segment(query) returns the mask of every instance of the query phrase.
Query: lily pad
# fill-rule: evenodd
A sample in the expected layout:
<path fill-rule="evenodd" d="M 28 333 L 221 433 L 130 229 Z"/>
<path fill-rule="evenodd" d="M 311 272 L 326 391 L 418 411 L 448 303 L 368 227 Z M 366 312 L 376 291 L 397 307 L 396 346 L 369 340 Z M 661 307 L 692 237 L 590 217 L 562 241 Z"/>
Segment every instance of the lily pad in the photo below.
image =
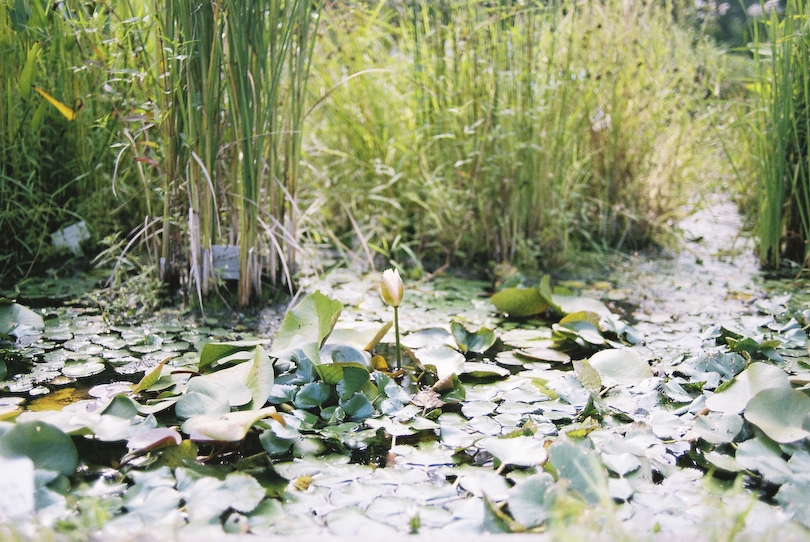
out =
<path fill-rule="evenodd" d="M 496 293 L 491 297 L 491 301 L 498 311 L 506 314 L 511 317 L 523 318 L 539 314 L 553 307 L 551 301 L 541 294 L 539 289 L 535 288 L 507 288 Z"/>
<path fill-rule="evenodd" d="M 320 347 L 329 336 L 343 308 L 343 304 L 316 291 L 306 297 L 286 314 L 279 328 L 272 346 L 271 355 L 275 357 L 284 357 L 288 351 L 313 343 Z"/>
<path fill-rule="evenodd" d="M 462 352 L 468 352 L 483 353 L 493 346 L 496 340 L 495 334 L 493 330 L 483 326 L 474 332 L 469 332 L 459 321 L 453 321 L 451 325 L 451 332 Z"/>
<path fill-rule="evenodd" d="M 36 469 L 54 471 L 69 476 L 75 473 L 78 463 L 78 452 L 71 438 L 59 429 L 47 423 L 33 421 L 18 423 L 0 436 L 0 456 L 7 458 L 26 456 L 32 460 Z"/>
<path fill-rule="evenodd" d="M 547 473 L 540 473 L 522 480 L 509 490 L 508 503 L 509 509 L 514 519 L 526 528 L 537 527 L 546 521 L 550 516 L 554 503 L 555 486 L 553 478 Z"/>
<path fill-rule="evenodd" d="M 782 388 L 771 388 L 760 391 L 748 402 L 744 415 L 747 420 L 758 427 L 769 437 L 778 443 L 791 443 L 809 437 L 810 433 L 803 425 L 810 411 L 810 397 L 797 390 Z"/>
<path fill-rule="evenodd" d="M 561 479 L 565 479 L 568 483 L 568 487 L 583 498 L 587 503 L 594 505 L 604 502 L 608 497 L 608 478 L 603 466 L 595 452 L 584 448 L 566 440 L 558 440 L 551 444 L 548 451 L 550 461 Z"/>
<path fill-rule="evenodd" d="M 789 389 L 791 386 L 787 374 L 780 368 L 760 362 L 754 362 L 734 378 L 730 383 L 720 387 L 716 393 L 707 397 L 705 405 L 713 411 L 732 413 L 739 413 L 743 411 L 750 400 L 761 390 L 775 388 Z"/>
<path fill-rule="evenodd" d="M 194 416 L 186 421 L 182 426 L 182 430 L 189 435 L 192 440 L 203 441 L 229 442 L 242 440 L 255 422 L 276 413 L 275 407 L 267 407 L 256 410 L 231 412 L 218 417 L 203 415 Z"/>
<path fill-rule="evenodd" d="M 510 375 L 510 371 L 507 369 L 490 363 L 476 362 L 466 362 L 462 372 L 463 375 L 474 378 L 504 378 Z"/>
<path fill-rule="evenodd" d="M 530 467 L 544 464 L 548 459 L 548 454 L 543 441 L 533 437 L 523 436 L 511 438 L 485 438 L 479 443 L 485 450 L 495 457 L 503 464 L 524 467 Z"/>
<path fill-rule="evenodd" d="M 453 374 L 461 374 L 465 367 L 465 359 L 463 354 L 448 346 L 440 345 L 442 346 L 428 346 L 414 351 L 414 355 L 424 367 L 430 365 L 435 366 L 437 375 L 440 380 Z"/>
<path fill-rule="evenodd" d="M 597 371 L 602 379 L 611 379 L 622 385 L 634 385 L 654 376 L 649 364 L 636 351 L 627 349 L 611 349 L 597 352 L 588 360 L 591 367 Z"/>

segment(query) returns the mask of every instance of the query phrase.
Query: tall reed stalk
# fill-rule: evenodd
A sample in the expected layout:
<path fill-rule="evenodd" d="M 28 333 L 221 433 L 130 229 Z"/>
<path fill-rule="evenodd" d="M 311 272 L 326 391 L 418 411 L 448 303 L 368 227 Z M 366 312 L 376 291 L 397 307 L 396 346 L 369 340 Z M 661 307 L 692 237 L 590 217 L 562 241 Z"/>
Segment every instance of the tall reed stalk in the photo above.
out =
<path fill-rule="evenodd" d="M 312 3 L 299 0 L 209 0 L 203 1 L 167 0 L 167 10 L 162 14 L 162 42 L 171 45 L 172 53 L 163 57 L 161 70 L 167 80 L 163 127 L 167 150 L 165 186 L 163 254 L 167 276 L 173 270 L 169 256 L 178 250 L 180 223 L 187 221 L 190 279 L 201 299 L 215 283 L 211 246 L 215 244 L 239 244 L 239 304 L 244 306 L 261 293 L 263 270 L 268 269 L 272 283 L 282 280 L 290 284 L 297 244 L 295 227 L 296 189 L 306 82 L 319 16 Z"/>
<path fill-rule="evenodd" d="M 754 52 L 757 65 L 756 106 L 753 123 L 756 140 L 755 152 L 760 205 L 759 214 L 760 260 L 767 265 L 778 268 L 783 257 L 807 266 L 810 248 L 810 172 L 808 142 L 810 135 L 810 12 L 808 4 L 799 0 L 788 0 L 783 18 L 772 9 L 765 28 L 766 35 L 762 36 L 756 26 Z"/>

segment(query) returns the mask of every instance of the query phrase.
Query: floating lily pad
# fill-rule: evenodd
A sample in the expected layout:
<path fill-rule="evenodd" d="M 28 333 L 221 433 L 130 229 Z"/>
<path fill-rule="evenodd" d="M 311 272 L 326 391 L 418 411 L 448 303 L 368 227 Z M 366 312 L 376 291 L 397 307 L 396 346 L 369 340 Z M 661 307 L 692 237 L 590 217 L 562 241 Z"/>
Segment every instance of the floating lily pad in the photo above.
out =
<path fill-rule="evenodd" d="M 462 352 L 468 352 L 483 353 L 493 346 L 496 340 L 495 332 L 491 329 L 486 327 L 480 327 L 477 331 L 473 332 L 468 331 L 460 322 L 453 321 L 451 325 L 451 332 Z"/>
<path fill-rule="evenodd" d="M 561 478 L 567 480 L 569 488 L 579 495 L 590 504 L 595 505 L 605 501 L 609 494 L 608 490 L 607 475 L 601 462 L 595 452 L 586 449 L 571 442 L 563 440 L 558 440 L 551 444 L 548 451 L 550 461 Z"/>
<path fill-rule="evenodd" d="M 810 411 L 810 397 L 800 391 L 786 388 L 771 388 L 760 391 L 748 402 L 744 415 L 747 420 L 758 427 L 773 440 L 780 443 L 791 443 L 809 437 L 810 433 L 803 425 Z"/>
<path fill-rule="evenodd" d="M 603 379 L 611 379 L 622 385 L 634 385 L 652 377 L 653 373 L 649 365 L 642 356 L 633 350 L 625 349 L 611 349 L 597 352 L 588 360 L 591 367 L 596 370 Z"/>
<path fill-rule="evenodd" d="M 532 360 L 545 361 L 557 363 L 570 363 L 571 360 L 571 356 L 561 351 L 543 347 L 535 347 L 531 348 L 526 348 L 519 351 L 515 354 Z"/>
<path fill-rule="evenodd" d="M 494 364 L 479 362 L 466 362 L 464 366 L 462 374 L 468 377 L 477 378 L 504 378 L 510 375 L 509 370 Z"/>
<path fill-rule="evenodd" d="M 103 363 L 96 361 L 90 361 L 85 363 L 74 363 L 66 364 L 61 370 L 64 375 L 70 378 L 77 378 L 86 377 L 98 374 L 105 370 L 105 366 Z"/>
<path fill-rule="evenodd" d="M 18 423 L 0 436 L 0 456 L 7 458 L 26 456 L 32 460 L 36 469 L 55 471 L 68 476 L 73 475 L 78 465 L 78 453 L 72 439 L 59 429 L 47 423 L 33 421 Z"/>
<path fill-rule="evenodd" d="M 772 388 L 789 389 L 791 386 L 786 373 L 780 368 L 760 362 L 753 362 L 745 369 L 726 385 L 720 387 L 716 393 L 707 397 L 706 406 L 712 410 L 720 412 L 739 413 L 743 411 L 752 397 L 762 390 Z"/>
<path fill-rule="evenodd" d="M 461 374 L 466 367 L 464 355 L 460 353 L 456 350 L 446 345 L 424 347 L 414 351 L 414 355 L 422 365 L 426 366 L 430 365 L 435 367 L 438 378 L 442 379 L 453 374 Z"/>
<path fill-rule="evenodd" d="M 413 349 L 420 349 L 426 347 L 438 347 L 442 346 L 453 347 L 457 344 L 452 334 L 444 328 L 440 327 L 430 327 L 413 332 L 402 337 L 401 342 L 402 346 Z"/>
<path fill-rule="evenodd" d="M 526 436 L 521 436 L 512 438 L 485 438 L 479 443 L 485 450 L 495 457 L 503 464 L 525 467 L 530 467 L 544 464 L 548 459 L 548 453 L 542 440 Z"/>

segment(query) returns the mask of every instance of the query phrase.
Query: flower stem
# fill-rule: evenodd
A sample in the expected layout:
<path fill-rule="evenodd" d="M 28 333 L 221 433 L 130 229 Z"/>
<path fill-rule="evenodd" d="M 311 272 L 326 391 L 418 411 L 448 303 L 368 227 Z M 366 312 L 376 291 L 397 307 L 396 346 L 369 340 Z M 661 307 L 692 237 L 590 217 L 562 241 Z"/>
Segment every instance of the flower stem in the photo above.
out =
<path fill-rule="evenodd" d="M 394 322 L 395 328 L 396 350 L 396 367 L 398 371 L 401 367 L 400 344 L 400 335 L 398 319 L 398 307 L 394 307 Z"/>

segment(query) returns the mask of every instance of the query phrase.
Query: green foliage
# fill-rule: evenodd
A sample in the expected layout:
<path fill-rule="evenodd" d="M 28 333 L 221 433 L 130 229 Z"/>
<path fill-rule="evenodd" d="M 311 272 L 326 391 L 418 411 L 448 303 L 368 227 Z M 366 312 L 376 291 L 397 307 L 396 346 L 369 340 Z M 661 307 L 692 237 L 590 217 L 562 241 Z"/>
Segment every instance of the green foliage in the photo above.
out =
<path fill-rule="evenodd" d="M 397 4 L 401 7 L 355 5 L 349 10 L 325 12 L 327 31 L 317 45 L 320 53 L 313 63 L 313 89 L 323 89 L 307 121 L 309 163 L 318 176 L 307 195 L 325 211 L 325 225 L 355 250 L 387 246 L 392 240 L 420 256 L 455 258 L 459 261 L 510 260 L 548 265 L 574 257 L 580 248 L 591 246 L 636 247 L 657 237 L 683 200 L 685 183 L 716 163 L 705 94 L 720 78 L 713 61 L 718 52 L 672 22 L 669 14 L 653 3 L 499 3 L 446 1 Z M 399 264 L 407 264 L 411 256 L 384 251 Z M 329 190 L 329 200 L 318 196 Z"/>
<path fill-rule="evenodd" d="M 758 66 L 754 87 L 755 109 L 752 121 L 755 144 L 753 149 L 758 190 L 758 230 L 760 243 L 759 252 L 762 263 L 774 267 L 779 267 L 781 259 L 785 257 L 803 266 L 807 264 L 810 221 L 810 148 L 807 141 L 810 136 L 810 39 L 810 5 L 798 0 L 788 0 L 783 18 L 772 9 L 763 34 L 755 27 L 753 51 Z"/>
<path fill-rule="evenodd" d="M 126 187 L 133 183 L 137 171 L 121 171 L 118 186 L 111 184 L 117 161 L 112 147 L 121 131 L 144 122 L 143 111 L 133 112 L 144 73 L 147 51 L 143 48 L 141 19 L 146 13 L 143 8 L 123 0 L 114 3 L 96 4 L 71 1 L 57 3 L 34 0 L 26 2 L 0 2 L 0 78 L 3 86 L 0 116 L 0 227 L 5 233 L 0 241 L 0 279 L 25 275 L 36 262 L 57 256 L 48 234 L 83 218 L 93 233 L 101 237 L 116 228 L 130 229 L 145 216 L 138 205 L 149 198 L 148 191 L 123 210 L 117 205 L 133 196 Z M 74 119 L 69 120 L 40 94 L 32 92 L 35 86 L 64 105 Z M 132 115 L 140 115 L 140 119 L 132 121 Z"/>

